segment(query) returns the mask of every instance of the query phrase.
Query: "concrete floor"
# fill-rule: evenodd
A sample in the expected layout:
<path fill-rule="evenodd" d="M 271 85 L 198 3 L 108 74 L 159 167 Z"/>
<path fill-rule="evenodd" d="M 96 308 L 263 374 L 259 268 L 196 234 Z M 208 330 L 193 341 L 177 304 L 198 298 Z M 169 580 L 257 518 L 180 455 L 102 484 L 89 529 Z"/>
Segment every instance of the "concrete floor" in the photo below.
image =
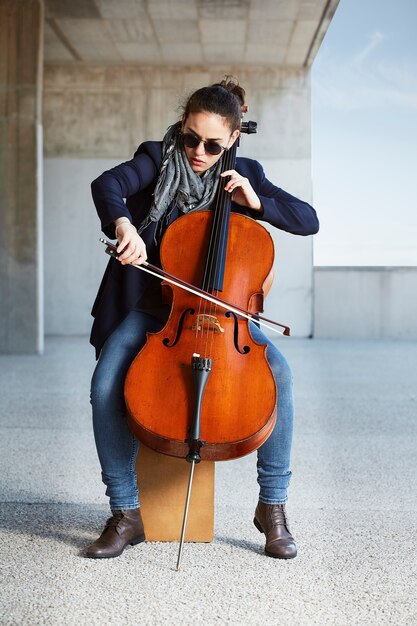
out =
<path fill-rule="evenodd" d="M 1 459 L 1 625 L 104 625 L 225 624 L 342 625 L 417 624 L 416 494 L 417 474 L 417 349 L 415 343 L 390 341 L 360 342 L 286 339 L 278 341 L 294 370 L 297 414 L 289 510 L 293 533 L 298 542 L 299 557 L 286 563 L 263 556 L 263 538 L 253 526 L 252 517 L 257 498 L 254 456 L 216 466 L 216 530 L 213 544 L 185 544 L 182 572 L 175 572 L 177 544 L 150 543 L 127 549 L 118 559 L 96 561 L 83 558 L 82 549 L 96 536 L 108 514 L 93 441 L 88 397 L 89 377 L 94 366 L 93 353 L 85 338 L 49 338 L 44 357 L 0 357 Z"/>

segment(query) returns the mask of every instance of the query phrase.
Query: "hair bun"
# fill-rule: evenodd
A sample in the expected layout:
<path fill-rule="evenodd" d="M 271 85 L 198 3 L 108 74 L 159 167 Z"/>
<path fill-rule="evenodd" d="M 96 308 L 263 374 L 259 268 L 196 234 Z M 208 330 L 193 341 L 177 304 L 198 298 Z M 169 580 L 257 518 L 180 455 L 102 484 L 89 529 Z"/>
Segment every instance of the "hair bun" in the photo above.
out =
<path fill-rule="evenodd" d="M 234 77 L 230 75 L 226 75 L 223 80 L 219 83 L 212 86 L 220 86 L 224 88 L 228 91 L 234 94 L 237 97 L 242 107 L 245 103 L 245 90 L 240 86 L 238 81 Z"/>
<path fill-rule="evenodd" d="M 245 91 L 232 76 L 226 76 L 221 82 L 205 87 L 199 89 L 190 95 L 183 109 L 183 119 L 187 119 L 191 113 L 208 112 L 226 118 L 230 127 L 232 132 L 240 127 L 242 115 L 242 108 L 245 102 Z"/>

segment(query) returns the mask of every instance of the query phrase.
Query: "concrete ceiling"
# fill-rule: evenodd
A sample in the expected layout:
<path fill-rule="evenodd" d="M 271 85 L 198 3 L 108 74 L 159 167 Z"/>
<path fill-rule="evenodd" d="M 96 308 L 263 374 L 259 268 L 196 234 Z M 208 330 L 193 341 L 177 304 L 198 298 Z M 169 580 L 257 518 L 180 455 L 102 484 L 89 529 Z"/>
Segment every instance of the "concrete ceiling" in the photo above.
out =
<path fill-rule="evenodd" d="M 50 63 L 84 63 L 115 64 L 126 63 L 146 65 L 210 65 L 214 64 L 271 65 L 306 67 L 311 64 L 338 4 L 339 0 L 45 0 L 46 10 L 45 37 L 45 62 Z"/>

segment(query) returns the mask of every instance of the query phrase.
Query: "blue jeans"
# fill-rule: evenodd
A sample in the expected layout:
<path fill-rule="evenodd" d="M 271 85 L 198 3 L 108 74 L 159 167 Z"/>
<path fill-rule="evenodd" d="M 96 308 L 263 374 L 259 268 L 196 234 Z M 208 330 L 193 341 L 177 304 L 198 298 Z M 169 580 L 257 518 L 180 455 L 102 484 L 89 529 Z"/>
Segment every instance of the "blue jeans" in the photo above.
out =
<path fill-rule="evenodd" d="M 146 341 L 146 331 L 157 332 L 163 325 L 156 318 L 141 312 L 131 311 L 105 342 L 92 378 L 91 389 L 91 398 L 94 434 L 98 455 L 102 470 L 102 479 L 107 488 L 106 493 L 110 499 L 111 510 L 132 509 L 140 507 L 136 477 L 136 459 L 140 443 L 127 426 L 124 396 L 124 382 L 127 371 L 133 359 Z M 267 339 L 255 324 L 251 323 L 251 332 L 254 340 L 268 344 L 267 357 L 274 376 L 278 392 L 277 421 L 273 431 L 268 439 L 258 450 L 257 470 L 261 501 L 270 505 L 287 501 L 287 491 L 291 473 L 289 469 L 293 424 L 292 375 L 286 360 L 274 344 Z"/>

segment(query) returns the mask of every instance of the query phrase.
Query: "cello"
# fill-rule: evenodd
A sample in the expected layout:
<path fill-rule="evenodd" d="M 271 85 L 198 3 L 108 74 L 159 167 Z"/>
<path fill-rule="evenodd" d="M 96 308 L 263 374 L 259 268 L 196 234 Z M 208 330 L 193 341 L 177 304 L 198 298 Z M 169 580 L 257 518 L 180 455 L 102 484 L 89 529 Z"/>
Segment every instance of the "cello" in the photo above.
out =
<path fill-rule="evenodd" d="M 147 342 L 131 364 L 125 380 L 125 397 L 130 428 L 136 436 L 148 446 L 162 453 L 185 458 L 191 463 L 190 476 L 177 571 L 179 566 L 194 465 L 202 460 L 229 460 L 248 454 L 262 445 L 271 433 L 276 420 L 276 392 L 274 378 L 266 357 L 266 346 L 255 342 L 251 336 L 248 321 L 239 311 L 244 310 L 255 314 L 263 310 L 263 300 L 271 284 L 274 253 L 272 240 L 267 230 L 252 218 L 231 211 L 231 196 L 220 185 L 212 209 L 194 212 L 179 218 L 170 225 L 162 240 L 160 251 L 161 263 L 164 271 L 213 295 L 214 302 L 162 282 L 165 299 L 172 305 L 168 321 L 161 331 L 148 334 Z M 223 154 L 222 171 L 234 169 L 237 147 L 237 141 Z M 241 132 L 255 132 L 255 124 L 241 124 Z M 234 307 L 219 308 L 216 298 L 233 303 Z"/>

